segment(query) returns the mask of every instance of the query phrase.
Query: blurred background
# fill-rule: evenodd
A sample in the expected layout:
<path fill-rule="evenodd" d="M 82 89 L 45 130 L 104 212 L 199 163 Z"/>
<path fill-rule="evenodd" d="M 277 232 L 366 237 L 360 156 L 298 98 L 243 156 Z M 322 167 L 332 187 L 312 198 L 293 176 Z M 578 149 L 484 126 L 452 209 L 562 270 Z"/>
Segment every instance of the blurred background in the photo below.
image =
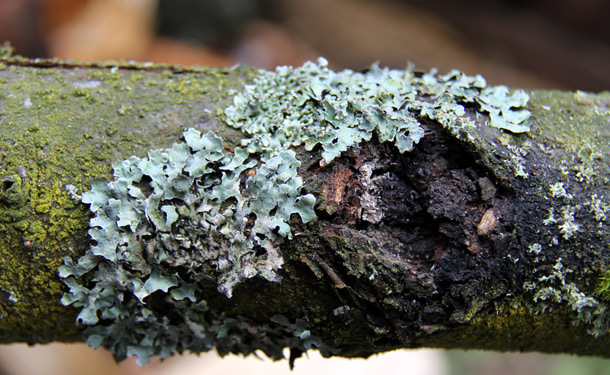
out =
<path fill-rule="evenodd" d="M 327 57 L 334 69 L 364 69 L 377 60 L 383 67 L 404 68 L 409 60 L 419 69 L 426 70 L 436 67 L 441 73 L 456 68 L 472 75 L 480 73 L 491 83 L 533 89 L 551 88 L 600 92 L 610 89 L 610 2 L 603 0 L 368 0 L 0 0 L 0 41 L 10 41 L 19 56 L 71 59 L 78 61 L 131 60 L 183 65 L 230 66 L 239 63 L 267 69 L 282 65 L 298 65 L 321 56 Z M 412 350 L 388 353 L 366 360 L 322 359 L 317 352 L 297 361 L 293 374 L 332 373 L 369 374 L 373 373 L 422 375 L 493 374 L 500 375 L 519 374 L 580 375 L 610 373 L 610 360 L 514 353 L 505 354 L 469 351 Z M 178 356 L 162 362 L 157 360 L 142 370 L 130 359 L 116 366 L 108 352 L 89 349 L 85 344 L 56 344 L 32 347 L 17 345 L 0 346 L 0 375 L 109 374 L 127 375 L 254 374 L 289 374 L 288 364 L 254 358 L 228 357 L 221 360 L 214 354 Z"/>
<path fill-rule="evenodd" d="M 365 69 L 373 62 L 396 68 L 403 68 L 409 60 L 425 71 L 436 66 L 441 73 L 457 67 L 469 74 L 481 73 L 492 84 L 506 84 L 514 87 L 575 89 L 598 91 L 610 89 L 610 2 L 604 0 L 331 0 L 0 0 L 0 40 L 10 40 L 18 54 L 29 57 L 57 57 L 85 61 L 109 59 L 147 61 L 182 65 L 225 66 L 241 63 L 272 70 L 276 65 L 298 65 L 322 55 L 336 68 Z"/>

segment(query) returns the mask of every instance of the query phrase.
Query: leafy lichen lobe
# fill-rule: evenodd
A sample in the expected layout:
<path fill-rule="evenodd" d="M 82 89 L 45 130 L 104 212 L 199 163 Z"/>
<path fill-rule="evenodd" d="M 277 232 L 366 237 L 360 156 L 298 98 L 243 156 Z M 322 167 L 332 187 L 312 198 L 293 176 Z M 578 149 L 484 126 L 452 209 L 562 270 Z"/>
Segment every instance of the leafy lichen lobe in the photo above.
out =
<path fill-rule="evenodd" d="M 96 325 L 100 320 L 111 321 L 111 325 L 99 325 L 85 331 L 90 344 L 112 348 L 119 359 L 135 353 L 141 363 L 145 363 L 151 354 L 166 356 L 175 351 L 191 350 L 196 352 L 223 345 L 221 340 L 216 343 L 214 329 L 222 329 L 199 317 L 207 310 L 206 302 L 198 296 L 201 292 L 198 284 L 209 278 L 216 280 L 219 291 L 230 297 L 236 284 L 259 275 L 270 281 L 279 281 L 278 270 L 283 263 L 276 246 L 292 235 L 288 223 L 292 213 L 298 214 L 304 223 L 316 218 L 312 208 L 316 200 L 310 195 L 300 195 L 302 181 L 296 174 L 298 162 L 293 151 L 288 150 L 270 158 L 260 165 L 245 150 L 235 149 L 232 154 L 225 153 L 222 139 L 210 134 L 204 135 L 192 128 L 184 133 L 185 141 L 166 150 L 150 151 L 148 158 L 141 159 L 134 157 L 114 165 L 114 180 L 110 182 L 99 180 L 93 181 L 92 190 L 83 194 L 82 199 L 96 215 L 91 221 L 89 233 L 95 244 L 76 264 L 69 257 L 59 271 L 71 291 L 61 300 L 64 304 L 82 308 L 77 320 L 85 325 Z M 158 291 L 165 293 L 166 312 L 148 310 L 145 298 Z M 89 289 L 74 280 L 93 270 L 95 285 Z M 183 320 L 161 330 L 178 310 Z M 156 336 L 150 345 L 144 345 L 140 337 Z M 274 351 L 268 351 L 269 356 L 278 357 Z M 115 337 L 111 332 L 125 332 Z M 229 346 L 228 351 L 238 350 Z"/>
<path fill-rule="evenodd" d="M 0 74 L 0 255 L 4 261 L 0 278 L 0 331 L 5 342 L 43 343 L 56 340 L 65 341 L 78 339 L 82 327 L 71 325 L 77 313 L 66 309 L 59 302 L 64 286 L 57 276 L 57 269 L 67 254 L 78 256 L 88 247 L 87 225 L 90 213 L 87 207 L 73 200 L 66 192 L 66 185 L 74 185 L 81 191 L 95 178 L 112 176 L 111 162 L 128 158 L 132 154 L 142 155 L 154 146 L 164 147 L 179 139 L 183 130 L 181 122 L 192 123 L 194 127 L 207 126 L 215 130 L 215 116 L 190 113 L 188 105 L 211 107 L 211 102 L 222 103 L 226 98 L 221 90 L 211 89 L 223 86 L 228 89 L 239 87 L 248 70 L 209 69 L 205 71 L 166 74 L 153 66 L 148 70 L 142 67 L 120 68 L 115 62 L 102 67 L 35 62 L 19 58 L 2 59 Z M 132 103 L 133 111 L 123 116 L 116 116 L 121 103 Z M 170 79 L 182 88 L 182 92 L 164 90 Z M 134 85 L 130 79 L 131 75 L 139 75 L 139 85 Z"/>
<path fill-rule="evenodd" d="M 273 72 L 261 72 L 244 91 L 234 96 L 232 105 L 225 109 L 226 123 L 246 134 L 241 147 L 226 152 L 222 138 L 190 129 L 184 133 L 185 141 L 165 150 L 150 151 L 147 158 L 133 157 L 115 164 L 113 181 L 94 180 L 91 191 L 83 193 L 82 202 L 88 204 L 95 217 L 91 219 L 89 233 L 94 242 L 87 253 L 76 262 L 67 257 L 59 273 L 71 290 L 61 299 L 64 304 L 81 308 L 77 321 L 92 326 L 84 331 L 91 346 L 103 346 L 113 350 L 118 360 L 135 354 L 143 364 L 152 355 L 159 354 L 163 357 L 186 350 L 200 352 L 216 347 L 221 354 L 231 352 L 248 354 L 259 348 L 273 358 L 282 358 L 281 349 L 287 346 L 300 352 L 314 346 L 328 354 L 331 350 L 308 331 L 306 321 L 276 317 L 269 322 L 259 323 L 256 330 L 247 329 L 252 323 L 242 316 L 230 317 L 209 308 L 202 284 L 211 283 L 229 299 L 235 287 L 246 280 L 257 277 L 273 282 L 281 281 L 278 271 L 284 263 L 280 245 L 292 236 L 291 221 L 298 217 L 303 224 L 316 219 L 314 195 L 302 193 L 303 181 L 297 172 L 301 163 L 292 149 L 301 146 L 310 152 L 320 147 L 325 164 L 331 163 L 343 153 L 373 139 L 394 144 L 400 153 L 409 151 L 425 136 L 425 121 L 440 123 L 451 134 L 460 135 L 463 128 L 476 126 L 467 106 L 489 115 L 491 126 L 513 132 L 527 132 L 526 94 L 520 91 L 510 94 L 505 87 L 487 87 L 482 76 L 469 77 L 457 71 L 441 76 L 416 72 L 411 68 L 401 71 L 373 67 L 366 73 L 330 71 L 324 58 L 297 69 L 282 67 Z M 126 116 L 132 109 L 120 107 L 119 113 Z M 84 282 L 77 281 L 85 275 L 93 278 Z"/>
<path fill-rule="evenodd" d="M 226 109 L 227 122 L 250 136 L 241 143 L 253 152 L 273 153 L 286 148 L 304 145 L 306 150 L 311 150 L 318 144 L 322 146 L 324 158 L 327 164 L 349 148 L 370 140 L 374 136 L 381 142 L 393 142 L 400 152 L 412 151 L 413 147 L 424 135 L 422 120 L 431 120 L 440 123 L 448 129 L 456 133 L 463 127 L 474 126 L 474 121 L 466 115 L 465 106 L 477 106 L 479 111 L 489 114 L 491 126 L 518 133 L 529 130 L 527 123 L 530 113 L 524 108 L 529 98 L 522 90 L 510 94 L 505 86 L 487 87 L 482 76 L 470 77 L 456 70 L 438 77 L 435 71 L 428 73 L 415 72 L 411 67 L 403 71 L 399 70 L 382 69 L 375 65 L 365 73 L 359 73 L 348 70 L 334 72 L 327 68 L 327 60 L 320 58 L 317 63 L 308 62 L 300 68 L 280 67 L 274 72 L 262 72 L 251 85 L 246 85 L 244 92 L 236 95 L 231 106 Z"/>

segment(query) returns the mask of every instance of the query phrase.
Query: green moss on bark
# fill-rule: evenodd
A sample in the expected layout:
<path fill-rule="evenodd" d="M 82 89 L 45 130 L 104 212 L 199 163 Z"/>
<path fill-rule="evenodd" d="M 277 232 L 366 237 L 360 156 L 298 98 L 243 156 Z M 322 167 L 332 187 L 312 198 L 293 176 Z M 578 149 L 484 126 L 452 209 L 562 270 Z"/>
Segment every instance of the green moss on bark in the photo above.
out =
<path fill-rule="evenodd" d="M 0 79 L 0 256 L 3 260 L 0 272 L 0 333 L 3 342 L 47 342 L 53 340 L 73 340 L 79 338 L 79 329 L 73 323 L 78 311 L 64 308 L 59 302 L 64 288 L 57 275 L 57 270 L 66 255 L 78 256 L 88 247 L 89 239 L 86 232 L 90 215 L 86 208 L 70 197 L 66 190 L 66 185 L 74 185 L 78 191 L 87 191 L 91 179 L 111 176 L 111 164 L 134 154 L 144 156 L 149 149 L 170 145 L 178 139 L 186 125 L 222 132 L 214 111 L 227 97 L 229 90 L 240 87 L 252 72 L 247 69 L 228 70 L 216 69 L 185 71 L 174 73 L 154 66 L 119 68 L 110 63 L 105 68 L 70 66 L 52 68 L 16 66 L 26 60 L 6 60 Z"/>

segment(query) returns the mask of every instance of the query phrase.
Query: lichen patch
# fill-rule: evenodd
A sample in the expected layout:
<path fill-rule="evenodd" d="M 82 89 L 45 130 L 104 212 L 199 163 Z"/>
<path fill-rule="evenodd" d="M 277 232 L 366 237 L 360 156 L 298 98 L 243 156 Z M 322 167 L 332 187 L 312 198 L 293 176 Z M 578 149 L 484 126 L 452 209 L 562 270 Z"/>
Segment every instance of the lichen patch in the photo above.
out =
<path fill-rule="evenodd" d="M 139 364 L 146 363 L 151 355 L 158 354 L 165 357 L 176 351 L 187 349 L 197 352 L 227 345 L 227 352 L 238 349 L 215 338 L 214 330 L 222 328 L 226 321 L 211 323 L 200 317 L 207 309 L 206 301 L 200 298 L 200 282 L 211 279 L 216 281 L 219 291 L 231 298 L 233 289 L 239 282 L 258 276 L 273 282 L 281 280 L 277 272 L 284 262 L 276 246 L 292 236 L 288 221 L 296 213 L 304 224 L 314 219 L 314 196 L 300 194 L 302 179 L 295 174 L 299 164 L 293 151 L 287 150 L 260 163 L 250 157 L 247 151 L 238 149 L 226 154 L 222 139 L 210 134 L 201 135 L 197 130 L 189 129 L 184 133 L 185 143 L 176 144 L 170 149 L 151 151 L 146 159 L 134 157 L 114 164 L 114 181 L 94 180 L 91 190 L 82 194 L 81 201 L 88 204 L 95 217 L 91 219 L 89 232 L 94 244 L 76 263 L 69 256 L 59 271 L 70 291 L 62 299 L 63 304 L 82 308 L 76 321 L 93 327 L 85 330 L 86 340 L 94 347 L 102 346 L 112 349 L 118 359 L 137 354 Z M 166 308 L 160 311 L 148 309 L 148 299 L 161 293 Z M 90 272 L 94 275 L 91 283 L 78 282 L 78 278 Z M 276 359 L 278 348 L 266 352 Z"/>
<path fill-rule="evenodd" d="M 249 354 L 259 349 L 274 359 L 283 357 L 281 349 L 287 346 L 299 353 L 315 346 L 325 354 L 333 352 L 308 330 L 307 321 L 277 316 L 266 322 L 254 322 L 241 316 L 227 316 L 210 306 L 202 285 L 211 283 L 229 299 L 240 284 L 255 278 L 276 282 L 282 281 L 279 272 L 285 260 L 280 247 L 293 236 L 293 224 L 313 222 L 319 213 L 330 216 L 330 221 L 372 228 L 365 236 L 339 226 L 329 231 L 368 239 L 361 244 L 382 243 L 384 267 L 405 274 L 419 294 L 435 292 L 432 259 L 426 245 L 431 241 L 440 248 L 454 247 L 452 260 L 465 248 L 476 254 L 486 245 L 486 238 L 496 227 L 487 223 L 476 233 L 486 209 L 498 202 L 489 188 L 483 203 L 479 200 L 476 180 L 469 171 L 445 172 L 423 178 L 432 184 L 425 188 L 417 185 L 418 175 L 405 187 L 404 173 L 388 166 L 385 160 L 356 156 L 365 144 L 396 150 L 401 154 L 413 150 L 426 136 L 431 124 L 437 131 L 459 138 L 468 127 L 482 126 L 472 119 L 477 112 L 487 114 L 490 126 L 516 133 L 528 131 L 527 95 L 521 91 L 510 92 L 506 87 L 488 87 L 481 76 L 470 77 L 456 70 L 445 75 L 417 72 L 410 67 L 403 71 L 371 67 L 367 72 L 331 71 L 323 58 L 298 68 L 280 67 L 274 72 L 261 72 L 224 111 L 227 124 L 244 132 L 241 148 L 225 149 L 224 139 L 189 128 L 184 134 L 184 141 L 164 150 L 151 150 L 146 158 L 133 157 L 113 164 L 114 180 L 93 180 L 92 189 L 79 195 L 94 215 L 88 231 L 93 243 L 85 255 L 75 261 L 68 257 L 59 272 L 69 290 L 61 302 L 81 309 L 77 321 L 88 326 L 84 334 L 90 346 L 110 348 L 118 360 L 135 354 L 142 365 L 153 355 L 164 357 L 186 350 L 201 352 L 216 347 L 221 355 L 231 352 Z M 413 323 L 400 318 L 400 324 L 414 324 L 424 331 L 449 313 L 454 321 L 465 321 L 492 296 L 468 301 L 475 292 L 475 284 L 454 305 L 466 305 L 448 312 L 436 297 L 430 314 L 409 301 L 386 296 L 389 304 L 408 310 Z M 316 167 L 329 173 L 319 198 L 306 191 L 295 149 L 301 148 L 321 158 Z M 413 194 L 407 202 L 416 206 L 418 195 L 426 195 L 431 203 L 426 207 L 406 207 L 403 201 L 394 208 L 388 204 L 397 197 L 384 196 L 383 187 L 395 181 Z M 330 277 L 336 289 L 348 289 L 340 274 L 327 262 L 313 254 L 314 269 Z M 395 225 L 402 226 L 396 238 L 380 238 L 374 226 Z M 396 263 L 404 253 L 421 263 L 400 271 Z M 87 100 L 98 100 L 89 91 L 98 87 L 80 86 L 72 94 Z M 449 240 L 424 240 L 416 237 L 444 233 Z M 136 109 L 122 106 L 115 109 L 122 117 L 131 116 Z M 390 293 L 405 287 L 394 283 L 380 288 Z M 343 263 L 362 262 L 351 254 L 343 257 Z M 171 81 L 167 89 L 181 91 L 185 88 Z M 434 220 L 435 228 L 423 228 L 420 224 Z M 443 168 L 433 162 L 425 164 L 428 169 Z M 360 275 L 363 271 L 353 269 L 350 276 Z M 78 198 L 73 188 L 65 193 Z M 419 173 L 409 166 L 407 175 Z M 415 234 L 408 233 L 405 228 L 421 231 Z M 388 245 L 403 242 L 393 249 Z"/>

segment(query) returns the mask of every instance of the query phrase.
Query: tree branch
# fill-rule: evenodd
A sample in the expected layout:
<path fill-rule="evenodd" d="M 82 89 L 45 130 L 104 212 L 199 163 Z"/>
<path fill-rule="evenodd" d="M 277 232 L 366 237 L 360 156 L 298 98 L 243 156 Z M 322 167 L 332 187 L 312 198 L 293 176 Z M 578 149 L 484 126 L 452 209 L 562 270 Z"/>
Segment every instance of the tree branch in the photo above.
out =
<path fill-rule="evenodd" d="M 243 218 L 245 232 L 278 243 L 254 246 L 243 258 L 271 262 L 273 247 L 280 258 L 267 275 L 254 265 L 255 277 L 247 276 L 248 265 L 242 260 L 235 285 L 229 282 L 218 259 L 187 265 L 182 260 L 198 260 L 190 253 L 158 261 L 160 249 L 169 253 L 170 244 L 154 245 L 141 258 L 159 262 L 146 272 L 129 263 L 115 263 L 118 270 L 128 266 L 146 276 L 132 295 L 122 294 L 140 312 L 146 309 L 169 326 L 190 325 L 189 345 L 168 342 L 169 333 L 136 330 L 134 345 L 113 346 L 118 360 L 127 355 L 171 354 L 145 347 L 144 341 L 202 352 L 215 344 L 221 353 L 260 350 L 279 358 L 283 346 L 292 348 L 292 360 L 309 347 L 317 347 L 327 355 L 362 356 L 398 348 L 431 347 L 537 351 L 609 356 L 608 310 L 599 281 L 608 267 L 607 197 L 608 193 L 609 96 L 555 91 L 530 92 L 531 131 L 517 135 L 489 125 L 489 116 L 474 104 L 463 106 L 473 124 L 456 130 L 438 120 L 420 114 L 418 125 L 426 132 L 411 151 L 403 153 L 391 142 L 379 142 L 379 134 L 330 158 L 326 146 L 294 147 L 303 184 L 294 191 L 315 196 L 315 221 L 305 220 L 305 207 L 289 219 L 291 239 L 281 239 L 282 224 L 255 232 L 260 210 Z M 192 128 L 222 136 L 225 159 L 249 136 L 227 125 L 224 110 L 257 72 L 247 68 L 219 69 L 181 68 L 107 63 L 86 65 L 7 58 L 0 61 L 0 341 L 36 343 L 80 340 L 84 325 L 74 323 L 83 309 L 60 304 L 68 289 L 58 274 L 66 256 L 76 261 L 90 250 L 89 220 L 102 215 L 73 197 L 89 190 L 94 179 L 114 180 L 112 165 L 135 155 L 142 161 L 150 150 L 170 148 L 173 143 L 183 142 L 183 130 Z M 99 305 L 86 338 L 93 345 L 112 346 L 107 342 L 110 309 Z M 247 184 L 262 175 L 271 162 L 261 159 L 237 174 L 237 184 Z M 90 289 L 97 282 L 90 269 L 80 278 L 68 275 Z M 232 171 L 214 164 L 209 178 L 228 175 Z M 226 216 L 227 205 L 240 205 L 241 195 L 214 209 Z M 175 228 L 166 209 L 164 218 L 171 234 Z M 269 210 L 270 217 L 289 203 L 285 202 Z M 143 285 L 153 279 L 166 282 L 157 286 Z M 152 228 L 162 226 L 147 213 Z M 177 221 L 189 215 L 177 209 Z M 196 301 L 206 304 L 193 314 Z M 291 204 L 304 204 L 300 198 L 290 198 Z M 250 200 L 246 186 L 239 193 Z M 246 159 L 269 151 L 257 150 Z M 191 303 L 186 295 L 194 284 Z M 189 155 L 196 153 L 191 140 Z"/>

